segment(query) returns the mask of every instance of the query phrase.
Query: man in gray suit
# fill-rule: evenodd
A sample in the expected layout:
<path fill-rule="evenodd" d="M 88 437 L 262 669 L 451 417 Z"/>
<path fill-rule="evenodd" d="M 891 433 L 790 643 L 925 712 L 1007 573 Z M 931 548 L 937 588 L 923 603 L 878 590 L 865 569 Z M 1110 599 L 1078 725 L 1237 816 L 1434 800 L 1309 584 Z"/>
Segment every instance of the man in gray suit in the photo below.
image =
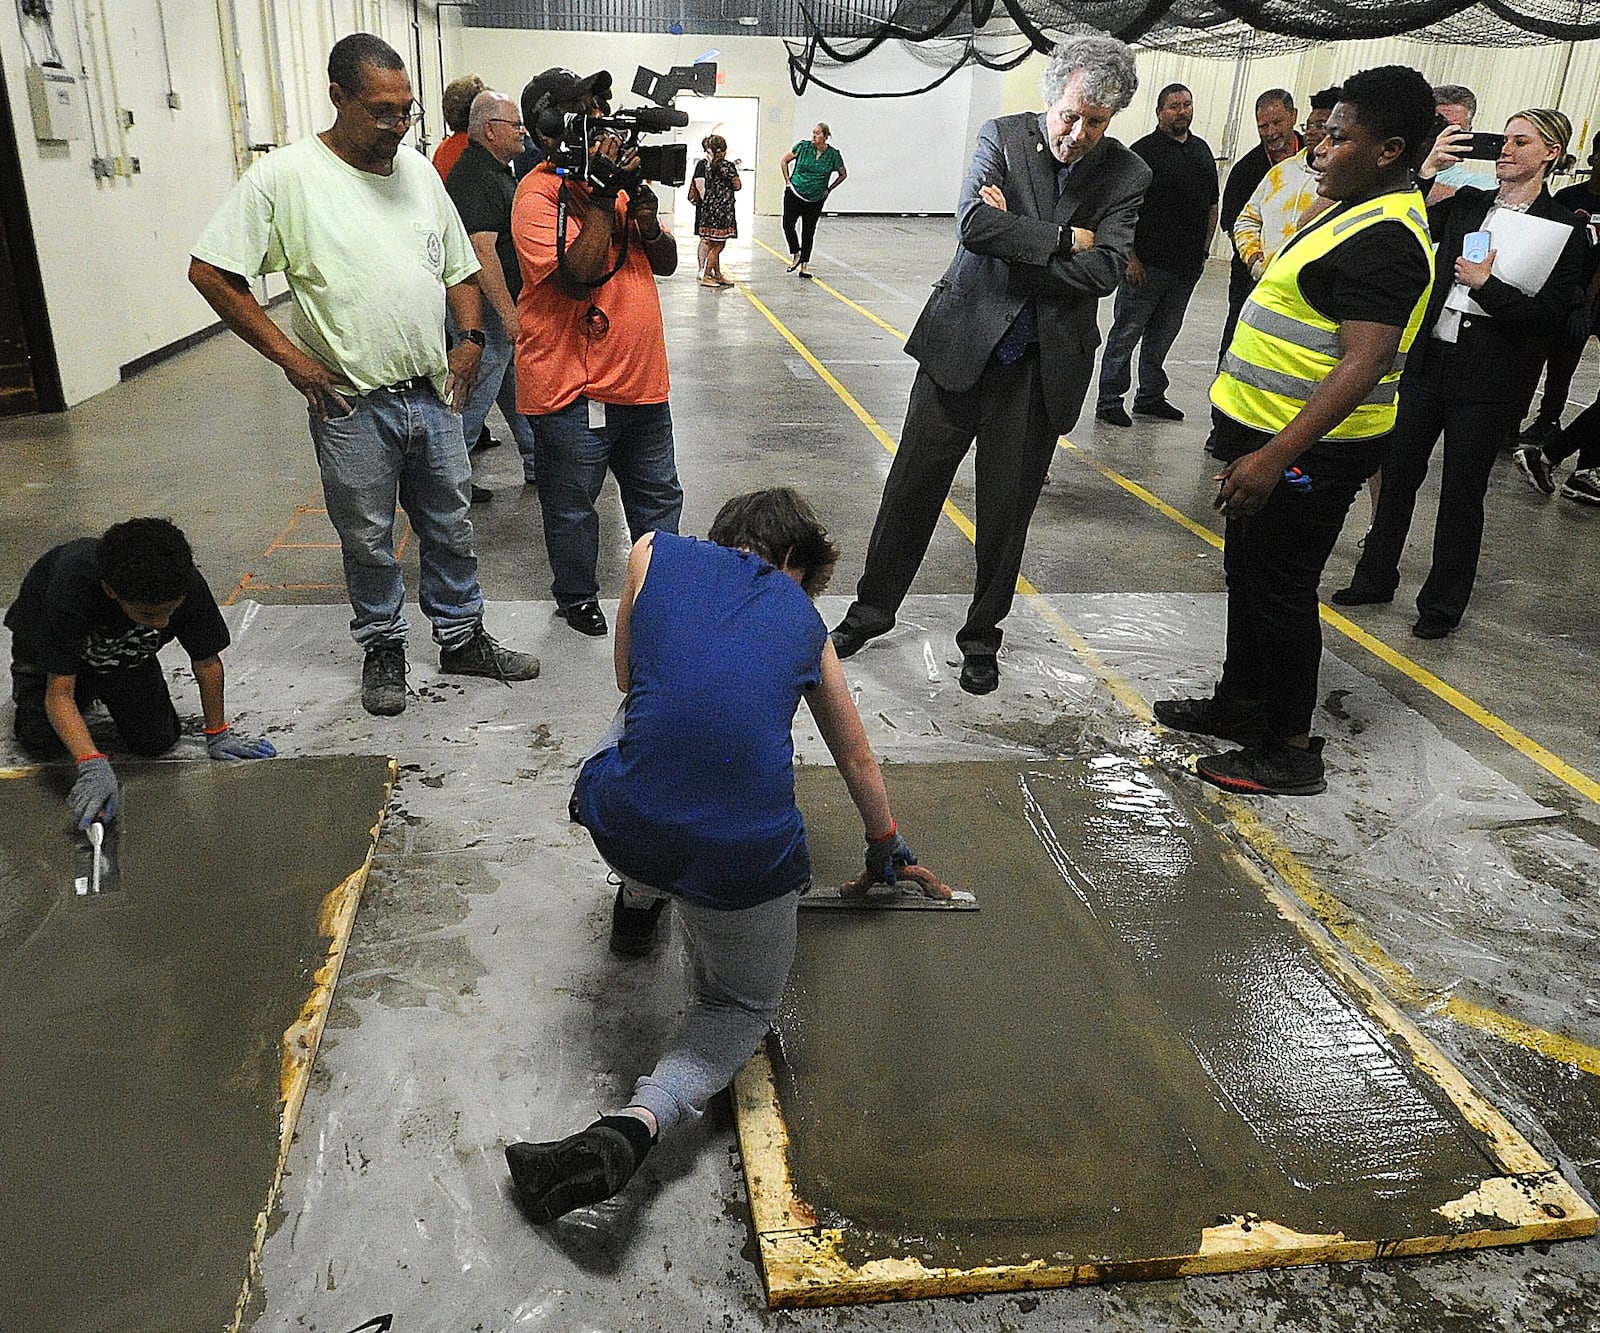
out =
<path fill-rule="evenodd" d="M 1047 110 L 998 118 L 984 124 L 958 203 L 959 250 L 920 316 L 905 348 L 919 363 L 900 444 L 885 486 L 855 601 L 831 637 L 841 659 L 890 629 L 926 551 L 957 466 L 976 440 L 976 584 L 968 616 L 956 639 L 964 658 L 959 684 L 973 694 L 989 693 L 998 686 L 999 622 L 1010 610 L 1029 524 L 1059 435 L 1075 425 L 1088 388 L 1098 344 L 1097 306 L 1122 280 L 1150 170 L 1139 157 L 1104 133 L 1113 115 L 1129 103 L 1138 85 L 1131 50 L 1115 38 L 1078 36 L 1058 45 L 1041 80 Z"/>

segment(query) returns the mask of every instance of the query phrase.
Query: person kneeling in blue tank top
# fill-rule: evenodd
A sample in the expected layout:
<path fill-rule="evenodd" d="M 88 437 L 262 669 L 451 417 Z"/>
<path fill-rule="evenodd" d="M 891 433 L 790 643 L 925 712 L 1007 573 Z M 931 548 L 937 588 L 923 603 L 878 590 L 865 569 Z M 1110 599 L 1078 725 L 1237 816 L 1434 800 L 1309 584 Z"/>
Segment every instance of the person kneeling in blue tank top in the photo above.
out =
<path fill-rule="evenodd" d="M 794 958 L 798 899 L 811 880 L 805 826 L 794 797 L 792 722 L 801 700 L 807 703 L 864 823 L 866 865 L 849 888 L 910 878 L 930 897 L 948 898 L 952 891 L 916 859 L 896 828 L 882 776 L 823 622 L 811 602 L 827 585 L 838 554 L 809 504 L 792 489 L 776 488 L 734 497 L 722 507 L 705 541 L 663 533 L 645 534 L 632 549 L 617 615 L 614 668 L 625 698 L 614 724 L 581 768 L 570 808 L 621 881 L 613 907 L 612 951 L 629 957 L 650 952 L 662 909 L 673 898 L 693 952 L 693 991 L 682 1028 L 653 1071 L 638 1080 L 631 1104 L 559 1142 L 509 1144 L 505 1152 L 518 1197 L 531 1220 L 542 1223 L 613 1196 L 626 1184 L 661 1134 L 698 1117 L 754 1053 L 776 1015 Z"/>

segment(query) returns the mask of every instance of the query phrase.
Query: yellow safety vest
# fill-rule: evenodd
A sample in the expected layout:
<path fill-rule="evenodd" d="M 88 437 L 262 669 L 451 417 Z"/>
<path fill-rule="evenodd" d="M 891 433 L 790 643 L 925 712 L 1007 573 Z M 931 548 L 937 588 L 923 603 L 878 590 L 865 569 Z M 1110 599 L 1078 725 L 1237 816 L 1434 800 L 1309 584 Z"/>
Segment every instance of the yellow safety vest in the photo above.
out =
<path fill-rule="evenodd" d="M 1293 237 L 1273 259 L 1241 310 L 1237 328 L 1210 392 L 1211 402 L 1228 416 L 1255 430 L 1275 435 L 1293 420 L 1342 355 L 1338 324 L 1311 306 L 1299 290 L 1300 271 L 1364 229 L 1388 220 L 1401 221 L 1416 238 L 1428 262 L 1430 281 L 1418 297 L 1405 327 L 1394 364 L 1362 402 L 1323 439 L 1360 440 L 1381 436 L 1393 428 L 1397 412 L 1398 382 L 1408 353 L 1423 323 L 1433 279 L 1433 252 L 1422 195 L 1414 189 L 1385 194 L 1346 211 L 1327 214 Z"/>

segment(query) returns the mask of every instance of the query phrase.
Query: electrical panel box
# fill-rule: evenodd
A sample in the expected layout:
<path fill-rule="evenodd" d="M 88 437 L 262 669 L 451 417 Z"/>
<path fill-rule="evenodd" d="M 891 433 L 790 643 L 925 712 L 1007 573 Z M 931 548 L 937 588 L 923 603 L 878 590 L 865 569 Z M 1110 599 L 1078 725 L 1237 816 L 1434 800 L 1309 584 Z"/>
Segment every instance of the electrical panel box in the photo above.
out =
<path fill-rule="evenodd" d="M 45 142 L 62 142 L 83 138 L 85 134 L 85 117 L 76 79 L 66 70 L 58 66 L 28 65 L 25 70 L 30 106 L 36 139 Z"/>

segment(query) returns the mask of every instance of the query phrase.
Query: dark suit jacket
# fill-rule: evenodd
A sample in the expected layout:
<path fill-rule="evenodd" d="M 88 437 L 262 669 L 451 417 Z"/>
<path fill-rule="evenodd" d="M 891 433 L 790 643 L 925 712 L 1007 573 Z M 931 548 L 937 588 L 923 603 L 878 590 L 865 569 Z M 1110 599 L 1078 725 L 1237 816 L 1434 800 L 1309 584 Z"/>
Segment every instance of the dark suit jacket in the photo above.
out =
<path fill-rule="evenodd" d="M 1566 324 L 1582 275 L 1589 240 L 1576 215 L 1542 192 L 1529 207 L 1527 214 L 1574 227 L 1573 233 L 1544 286 L 1531 297 L 1493 275 L 1473 296 L 1490 318 L 1464 317 L 1454 346 L 1432 339 L 1430 333 L 1453 283 L 1453 268 L 1468 233 L 1481 230 L 1495 199 L 1496 190 L 1462 186 L 1454 195 L 1429 209 L 1429 228 L 1436 242 L 1436 278 L 1422 330 L 1408 360 L 1406 376 L 1424 379 L 1463 401 L 1529 404 L 1553 341 Z"/>
<path fill-rule="evenodd" d="M 1039 113 L 1022 113 L 985 122 L 958 203 L 959 248 L 916 323 L 905 348 L 940 387 L 959 392 L 974 387 L 995 348 L 1029 297 L 1035 301 L 1044 392 L 1052 424 L 1059 434 L 1075 425 L 1089 384 L 1100 339 L 1096 321 L 1097 301 L 1115 290 L 1124 275 L 1140 204 L 1152 173 L 1143 160 L 1115 140 L 1105 138 L 1074 166 L 1060 201 L 1055 198 L 1056 162 L 1044 138 Z M 1076 226 L 1095 232 L 1092 248 L 1070 256 L 1056 250 L 1064 229 Z M 978 191 L 989 183 L 1001 187 L 1008 205 L 1004 211 L 981 202 Z"/>

